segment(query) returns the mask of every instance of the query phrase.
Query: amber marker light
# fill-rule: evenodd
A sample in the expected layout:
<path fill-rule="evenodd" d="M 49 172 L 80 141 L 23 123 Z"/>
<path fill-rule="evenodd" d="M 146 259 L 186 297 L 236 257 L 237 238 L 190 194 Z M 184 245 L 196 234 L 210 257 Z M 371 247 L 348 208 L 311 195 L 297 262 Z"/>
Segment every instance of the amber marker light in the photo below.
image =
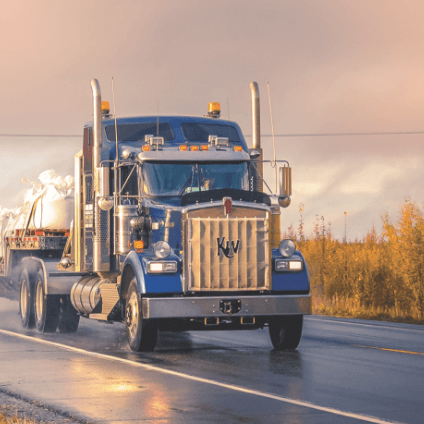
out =
<path fill-rule="evenodd" d="M 220 114 L 220 103 L 218 102 L 210 102 L 208 105 L 208 115 L 218 117 Z"/>
<path fill-rule="evenodd" d="M 101 108 L 102 114 L 109 114 L 110 110 L 109 102 L 107 101 L 102 101 L 101 104 Z"/>
<path fill-rule="evenodd" d="M 239 152 L 241 152 L 243 150 L 242 146 L 234 146 L 234 151 Z"/>
<path fill-rule="evenodd" d="M 191 146 L 190 149 L 192 151 L 199 151 L 199 146 Z"/>
<path fill-rule="evenodd" d="M 141 240 L 138 240 L 134 241 L 134 248 L 136 251 L 140 251 L 144 249 L 144 242 Z"/>
<path fill-rule="evenodd" d="M 202 151 L 206 151 L 209 150 L 209 146 L 207 145 L 201 145 L 201 149 Z"/>
<path fill-rule="evenodd" d="M 188 146 L 186 145 L 180 145 L 179 148 L 180 151 L 186 151 L 188 150 Z"/>
<path fill-rule="evenodd" d="M 150 145 L 144 145 L 143 147 L 142 145 L 142 150 L 146 152 L 151 150 Z"/>

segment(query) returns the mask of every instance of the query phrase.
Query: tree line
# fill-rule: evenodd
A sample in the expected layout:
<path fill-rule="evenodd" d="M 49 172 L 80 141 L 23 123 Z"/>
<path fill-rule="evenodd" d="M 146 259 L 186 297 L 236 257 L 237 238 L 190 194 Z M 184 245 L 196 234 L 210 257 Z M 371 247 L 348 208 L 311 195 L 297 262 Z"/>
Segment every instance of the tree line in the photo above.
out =
<path fill-rule="evenodd" d="M 380 236 L 373 227 L 362 240 L 347 242 L 346 238 L 341 242 L 333 238 L 331 232 L 331 224 L 326 225 L 323 217 L 317 217 L 313 232 L 308 239 L 304 235 L 302 215 L 297 232 L 291 227 L 286 231 L 285 237 L 293 238 L 306 260 L 310 276 L 314 311 L 316 313 L 386 319 L 424 323 L 424 210 L 414 202 L 407 200 L 401 205 L 399 218 L 396 223 L 391 223 L 388 213 L 382 216 L 383 230 Z M 303 212 L 302 204 L 299 211 Z"/>

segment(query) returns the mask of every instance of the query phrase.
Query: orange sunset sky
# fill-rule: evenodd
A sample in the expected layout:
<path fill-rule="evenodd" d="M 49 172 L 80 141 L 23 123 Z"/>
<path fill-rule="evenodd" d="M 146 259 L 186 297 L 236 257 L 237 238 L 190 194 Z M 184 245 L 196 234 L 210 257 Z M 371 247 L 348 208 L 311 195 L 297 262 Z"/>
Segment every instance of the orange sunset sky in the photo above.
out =
<path fill-rule="evenodd" d="M 100 81 L 103 98 L 112 102 L 111 81 L 114 77 L 117 115 L 185 114 L 204 115 L 209 101 L 221 101 L 223 117 L 237 121 L 245 134 L 251 134 L 250 81 L 258 81 L 261 95 L 262 134 L 271 134 L 267 87 L 270 83 L 275 134 L 324 134 L 388 132 L 403 133 L 424 131 L 424 1 L 367 0 L 343 1 L 261 1 L 241 0 L 214 1 L 74 0 L 69 2 L 48 0 L 15 1 L 2 3 L 0 20 L 0 207 L 13 208 L 20 200 L 26 186 L 21 183 L 23 176 L 34 181 L 43 170 L 52 169 L 64 176 L 73 173 L 73 155 L 81 148 L 82 138 L 46 137 L 11 137 L 10 134 L 79 135 L 92 114 L 90 80 L 95 77 Z M 380 215 L 386 212 L 395 220 L 401 203 L 408 197 L 421 204 L 424 200 L 423 178 L 424 134 L 396 134 L 390 135 L 276 137 L 277 157 L 288 160 L 293 168 L 293 204 L 282 214 L 282 230 L 299 222 L 299 204 L 303 202 L 306 234 L 311 233 L 316 213 L 331 222 L 334 236 L 341 239 L 344 234 L 344 211 L 348 212 L 347 239 L 361 238 L 374 223 L 380 232 Z M 265 136 L 262 141 L 266 157 L 272 159 L 272 139 Z M 273 173 L 266 173 L 267 182 L 274 187 Z"/>

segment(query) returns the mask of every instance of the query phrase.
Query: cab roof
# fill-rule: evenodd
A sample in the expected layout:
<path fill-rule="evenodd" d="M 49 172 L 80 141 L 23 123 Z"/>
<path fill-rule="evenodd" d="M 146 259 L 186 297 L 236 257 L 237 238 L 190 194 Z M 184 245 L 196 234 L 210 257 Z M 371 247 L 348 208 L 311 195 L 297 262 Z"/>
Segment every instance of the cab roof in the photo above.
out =
<path fill-rule="evenodd" d="M 160 116 L 154 115 L 150 116 L 124 117 L 115 119 L 118 128 L 118 140 L 125 130 L 125 127 L 130 128 L 137 128 L 137 123 L 142 130 L 139 134 L 149 133 L 156 136 L 159 125 L 159 136 L 165 135 L 165 143 L 204 143 L 208 141 L 204 139 L 207 134 L 212 135 L 225 136 L 222 132 L 231 134 L 230 139 L 230 143 L 241 145 L 244 151 L 248 151 L 247 145 L 241 130 L 238 124 L 232 121 L 215 118 L 192 116 Z M 115 143 L 115 120 L 113 117 L 102 119 L 102 135 L 103 143 Z M 144 143 L 144 137 L 134 136 L 134 140 L 131 139 L 131 132 L 121 141 L 127 143 Z M 91 121 L 86 123 L 85 127 L 92 127 L 93 123 Z M 197 141 L 197 134 L 202 134 Z M 215 134 L 216 131 L 221 133 Z"/>

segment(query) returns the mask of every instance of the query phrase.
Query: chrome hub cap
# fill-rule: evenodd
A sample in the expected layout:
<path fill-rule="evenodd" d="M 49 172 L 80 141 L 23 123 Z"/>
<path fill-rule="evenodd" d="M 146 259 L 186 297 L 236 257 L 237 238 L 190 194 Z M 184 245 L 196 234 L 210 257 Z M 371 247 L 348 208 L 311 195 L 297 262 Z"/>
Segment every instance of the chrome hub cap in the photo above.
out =
<path fill-rule="evenodd" d="M 134 291 L 130 297 L 127 303 L 126 314 L 126 324 L 131 338 L 134 338 L 136 335 L 138 327 L 139 311 L 137 295 Z"/>
<path fill-rule="evenodd" d="M 28 288 L 24 280 L 23 282 L 22 280 L 20 301 L 21 305 L 21 314 L 23 318 L 25 318 L 27 314 L 28 296 Z"/>
<path fill-rule="evenodd" d="M 43 310 L 44 304 L 44 300 L 42 284 L 38 282 L 37 285 L 36 290 L 35 307 L 37 320 L 38 322 L 42 320 Z"/>

